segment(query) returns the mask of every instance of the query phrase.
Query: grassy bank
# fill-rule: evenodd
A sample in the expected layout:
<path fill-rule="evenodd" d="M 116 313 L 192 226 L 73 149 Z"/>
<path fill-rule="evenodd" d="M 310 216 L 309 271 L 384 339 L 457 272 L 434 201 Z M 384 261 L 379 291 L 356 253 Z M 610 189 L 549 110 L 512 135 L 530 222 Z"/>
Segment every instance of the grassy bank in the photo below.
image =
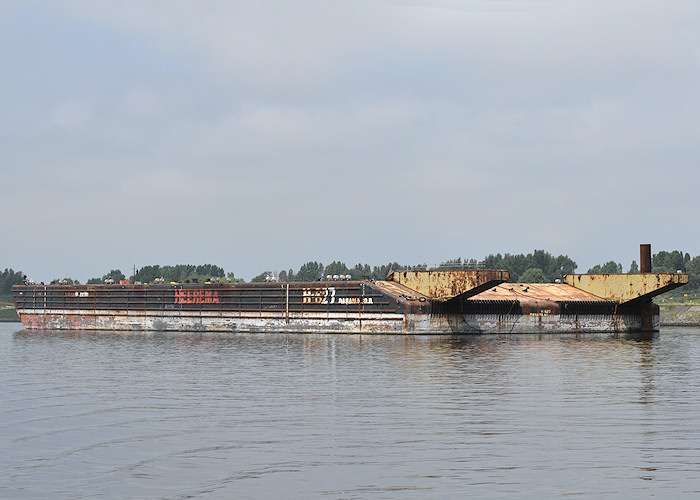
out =
<path fill-rule="evenodd" d="M 0 322 L 15 321 L 20 321 L 17 315 L 10 295 L 0 295 Z"/>
<path fill-rule="evenodd" d="M 660 316 L 661 324 L 666 325 L 677 325 L 700 326 L 700 298 L 697 293 L 689 293 L 672 296 L 661 296 L 654 301 L 660 306 Z"/>
<path fill-rule="evenodd" d="M 14 308 L 11 304 L 0 303 L 0 322 L 19 321 L 19 319 Z"/>
<path fill-rule="evenodd" d="M 684 286 L 677 289 L 654 298 L 654 302 L 658 304 L 660 308 L 660 320 L 662 325 L 700 326 L 700 290 L 687 290 Z"/>

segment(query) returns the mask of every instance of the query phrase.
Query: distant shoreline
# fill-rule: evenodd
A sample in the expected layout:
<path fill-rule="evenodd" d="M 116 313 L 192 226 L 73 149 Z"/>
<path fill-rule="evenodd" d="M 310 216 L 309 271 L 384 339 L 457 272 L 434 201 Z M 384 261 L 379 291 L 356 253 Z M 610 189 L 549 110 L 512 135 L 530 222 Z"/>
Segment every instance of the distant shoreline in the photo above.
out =
<path fill-rule="evenodd" d="M 667 303 L 660 306 L 660 326 L 686 326 L 695 327 L 700 326 L 700 306 L 692 302 L 690 303 L 675 304 L 671 305 Z"/>

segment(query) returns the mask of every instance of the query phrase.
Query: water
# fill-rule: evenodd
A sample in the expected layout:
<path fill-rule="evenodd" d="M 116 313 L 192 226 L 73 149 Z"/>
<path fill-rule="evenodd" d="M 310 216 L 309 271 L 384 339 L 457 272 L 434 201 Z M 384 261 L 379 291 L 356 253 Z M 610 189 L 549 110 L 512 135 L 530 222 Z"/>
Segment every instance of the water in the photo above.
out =
<path fill-rule="evenodd" d="M 539 336 L 474 338 L 335 335 L 235 335 L 221 334 L 25 332 L 19 324 L 0 324 L 0 498 L 493 498 L 547 498 L 574 495 L 590 498 L 698 498 L 700 485 L 700 328 L 667 328 L 654 338 L 569 337 Z"/>

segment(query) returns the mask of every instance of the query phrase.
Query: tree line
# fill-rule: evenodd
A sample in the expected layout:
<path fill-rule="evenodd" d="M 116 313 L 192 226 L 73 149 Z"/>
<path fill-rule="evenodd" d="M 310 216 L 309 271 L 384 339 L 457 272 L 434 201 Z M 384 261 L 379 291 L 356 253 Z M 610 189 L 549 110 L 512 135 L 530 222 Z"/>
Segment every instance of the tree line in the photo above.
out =
<path fill-rule="evenodd" d="M 329 276 L 348 276 L 352 279 L 365 279 L 384 280 L 392 270 L 444 270 L 467 269 L 505 269 L 511 273 L 511 281 L 546 282 L 553 282 L 557 279 L 561 279 L 564 274 L 572 274 L 577 266 L 575 262 L 567 256 L 561 255 L 556 257 L 543 250 L 536 250 L 532 253 L 515 255 L 507 254 L 492 254 L 479 261 L 475 259 L 464 259 L 460 257 L 442 262 L 438 265 L 432 266 L 425 264 L 405 265 L 394 262 L 383 265 L 371 267 L 367 264 L 360 263 L 350 268 L 344 262 L 336 261 L 324 266 L 321 262 L 311 261 L 303 264 L 296 273 L 291 269 L 277 273 L 267 270 L 253 278 L 251 282 L 258 282 L 271 280 L 284 282 L 293 281 L 311 281 L 325 279 Z"/>
<path fill-rule="evenodd" d="M 343 276 L 355 280 L 367 279 L 382 280 L 393 270 L 503 269 L 510 271 L 510 282 L 553 282 L 567 274 L 573 274 L 577 267 L 577 263 L 565 255 L 555 256 L 543 250 L 536 250 L 528 254 L 491 254 L 480 260 L 460 257 L 445 261 L 435 267 L 424 264 L 406 265 L 395 262 L 372 266 L 361 262 L 350 268 L 344 262 L 334 261 L 326 265 L 316 261 L 305 262 L 298 270 L 289 269 L 278 272 L 267 270 L 254 277 L 251 282 L 273 281 L 283 282 L 324 280 L 328 277 Z M 87 284 L 109 283 L 127 279 L 143 283 L 200 281 L 241 282 L 232 272 L 226 273 L 222 267 L 211 264 L 198 265 L 154 265 L 144 266 L 128 277 L 119 269 L 112 270 L 101 277 L 88 280 Z M 700 255 L 693 257 L 688 253 L 675 250 L 670 252 L 662 251 L 652 255 L 652 271 L 674 273 L 679 270 L 687 272 L 691 278 L 687 290 L 700 290 Z M 25 278 L 21 271 L 6 269 L 0 275 L 0 295 L 10 296 L 12 285 L 22 283 Z M 613 260 L 588 269 L 588 273 L 624 273 L 622 264 Z M 626 272 L 639 272 L 639 265 L 633 260 Z M 65 278 L 53 281 L 78 285 L 78 280 Z"/>
<path fill-rule="evenodd" d="M 20 284 L 24 282 L 25 278 L 24 274 L 20 271 L 15 271 L 12 269 L 7 269 L 0 273 L 0 296 L 6 297 L 11 295 L 11 289 L 14 284 Z"/>
<path fill-rule="evenodd" d="M 663 251 L 652 255 L 652 272 L 661 273 L 674 273 L 680 271 L 689 273 L 690 282 L 697 281 L 697 287 L 700 288 L 700 256 L 691 257 L 689 253 L 685 253 L 681 251 L 675 250 L 671 252 Z M 587 271 L 589 274 L 610 273 L 624 273 L 622 264 L 614 261 L 609 261 L 603 264 L 594 266 Z M 634 259 L 626 272 L 631 273 L 638 273 L 640 268 L 637 262 Z"/>
<path fill-rule="evenodd" d="M 261 282 L 273 280 L 280 282 L 309 281 L 315 281 L 325 279 L 329 276 L 333 277 L 348 276 L 354 280 L 368 279 L 383 280 L 391 270 L 406 269 L 409 267 L 402 265 L 395 262 L 384 265 L 370 267 L 368 264 L 357 263 L 353 268 L 348 268 L 346 264 L 337 260 L 325 266 L 322 263 L 314 261 L 309 261 L 301 266 L 298 271 L 295 272 L 291 269 L 277 273 L 268 270 L 261 273 L 252 279 L 251 282 Z"/>
<path fill-rule="evenodd" d="M 128 278 L 124 274 L 120 269 L 112 270 L 101 278 L 92 278 L 86 283 L 91 284 L 109 283 L 111 282 L 118 283 L 122 280 L 138 281 L 144 283 L 153 283 L 157 281 L 170 282 L 205 281 L 213 279 L 219 281 L 227 278 L 231 281 L 236 280 L 232 272 L 226 275 L 223 268 L 212 264 L 196 265 L 187 264 L 170 266 L 150 265 L 142 267 Z"/>

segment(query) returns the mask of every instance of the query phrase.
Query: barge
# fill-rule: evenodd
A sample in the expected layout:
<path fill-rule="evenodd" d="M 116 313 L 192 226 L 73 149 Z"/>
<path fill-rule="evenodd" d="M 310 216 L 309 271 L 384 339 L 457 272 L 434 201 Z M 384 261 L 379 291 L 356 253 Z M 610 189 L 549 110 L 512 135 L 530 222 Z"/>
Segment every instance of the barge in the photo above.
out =
<path fill-rule="evenodd" d="M 275 282 L 242 284 L 212 283 L 67 285 L 24 284 L 13 286 L 13 297 L 18 316 L 27 329 L 123 330 L 130 331 L 182 331 L 417 334 L 595 333 L 659 331 L 659 308 L 650 298 L 689 282 L 685 273 L 652 273 L 650 260 L 645 264 L 643 247 L 642 272 L 635 274 L 566 275 L 561 283 L 508 283 L 509 273 L 504 270 L 416 271 L 392 271 L 385 280 L 339 280 L 280 283 Z"/>

